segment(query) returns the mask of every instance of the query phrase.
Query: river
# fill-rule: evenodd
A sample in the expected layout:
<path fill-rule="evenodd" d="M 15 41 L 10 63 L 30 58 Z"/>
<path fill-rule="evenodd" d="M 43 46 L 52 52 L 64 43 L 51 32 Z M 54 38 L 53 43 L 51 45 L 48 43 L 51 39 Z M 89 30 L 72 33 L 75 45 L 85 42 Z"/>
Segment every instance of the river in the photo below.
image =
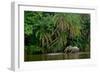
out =
<path fill-rule="evenodd" d="M 54 53 L 46 54 L 32 55 L 25 55 L 24 60 L 25 62 L 30 61 L 41 61 L 54 60 L 69 60 L 74 59 L 72 60 L 77 59 L 86 59 L 90 58 L 90 53 L 83 52 L 81 53 L 70 54 L 58 53 Z"/>

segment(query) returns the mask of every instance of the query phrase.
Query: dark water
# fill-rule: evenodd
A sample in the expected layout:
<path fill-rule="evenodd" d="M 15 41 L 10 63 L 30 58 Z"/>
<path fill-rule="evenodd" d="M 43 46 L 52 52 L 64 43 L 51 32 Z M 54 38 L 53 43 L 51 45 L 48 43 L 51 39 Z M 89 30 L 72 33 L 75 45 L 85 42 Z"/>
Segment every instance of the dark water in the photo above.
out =
<path fill-rule="evenodd" d="M 63 60 L 76 59 L 85 59 L 90 58 L 90 53 L 81 53 L 71 54 L 57 53 L 50 53 L 52 54 L 48 54 L 34 55 L 25 55 L 24 61 L 40 61 L 53 60 Z"/>

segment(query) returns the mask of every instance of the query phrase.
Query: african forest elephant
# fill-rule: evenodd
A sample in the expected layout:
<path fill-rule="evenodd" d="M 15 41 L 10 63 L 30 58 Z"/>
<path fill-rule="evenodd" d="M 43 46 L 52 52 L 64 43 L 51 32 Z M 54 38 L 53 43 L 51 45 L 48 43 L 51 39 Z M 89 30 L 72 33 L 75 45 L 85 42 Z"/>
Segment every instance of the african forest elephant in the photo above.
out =
<path fill-rule="evenodd" d="M 77 46 L 71 47 L 73 46 L 69 46 L 65 48 L 64 53 L 68 54 L 71 53 L 78 53 L 79 52 L 79 48 Z"/>

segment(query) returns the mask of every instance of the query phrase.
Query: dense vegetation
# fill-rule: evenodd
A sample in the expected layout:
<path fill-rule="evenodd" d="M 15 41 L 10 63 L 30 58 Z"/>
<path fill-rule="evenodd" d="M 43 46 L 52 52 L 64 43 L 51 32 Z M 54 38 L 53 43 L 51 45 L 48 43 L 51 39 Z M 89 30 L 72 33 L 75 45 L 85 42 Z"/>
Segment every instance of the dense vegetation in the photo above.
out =
<path fill-rule="evenodd" d="M 29 54 L 27 55 L 34 54 L 43 54 L 50 53 L 63 52 L 66 47 L 70 45 L 79 47 L 81 52 L 89 52 L 90 50 L 90 15 L 88 14 L 69 13 L 63 13 L 51 12 L 47 12 L 25 11 L 24 14 L 24 33 L 25 47 L 24 45 L 25 49 L 25 54 Z"/>

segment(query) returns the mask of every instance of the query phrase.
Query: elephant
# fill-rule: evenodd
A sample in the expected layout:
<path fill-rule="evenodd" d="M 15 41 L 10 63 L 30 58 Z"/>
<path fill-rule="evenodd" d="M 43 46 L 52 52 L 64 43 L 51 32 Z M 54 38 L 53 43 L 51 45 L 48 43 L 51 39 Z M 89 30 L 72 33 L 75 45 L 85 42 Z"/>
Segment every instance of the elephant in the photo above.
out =
<path fill-rule="evenodd" d="M 65 48 L 64 53 L 68 54 L 71 53 L 78 53 L 79 52 L 79 48 L 77 46 L 71 47 L 73 46 L 69 46 Z"/>

